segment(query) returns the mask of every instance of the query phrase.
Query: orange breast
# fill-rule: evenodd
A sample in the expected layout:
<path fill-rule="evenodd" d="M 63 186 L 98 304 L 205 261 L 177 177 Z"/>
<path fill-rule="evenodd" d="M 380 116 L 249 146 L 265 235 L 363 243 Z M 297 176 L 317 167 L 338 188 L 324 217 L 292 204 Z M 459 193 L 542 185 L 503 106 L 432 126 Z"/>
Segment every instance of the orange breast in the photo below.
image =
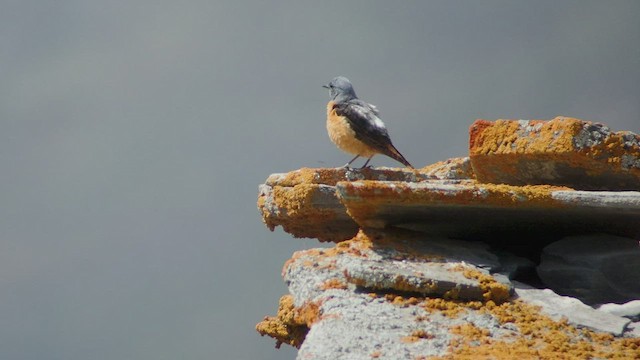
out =
<path fill-rule="evenodd" d="M 331 100 L 327 106 L 327 128 L 329 136 L 334 144 L 336 144 L 338 148 L 348 153 L 365 157 L 370 157 L 378 153 L 371 147 L 357 139 L 353 130 L 349 125 L 347 119 L 342 116 L 337 115 L 336 111 L 333 107 L 333 103 Z"/>

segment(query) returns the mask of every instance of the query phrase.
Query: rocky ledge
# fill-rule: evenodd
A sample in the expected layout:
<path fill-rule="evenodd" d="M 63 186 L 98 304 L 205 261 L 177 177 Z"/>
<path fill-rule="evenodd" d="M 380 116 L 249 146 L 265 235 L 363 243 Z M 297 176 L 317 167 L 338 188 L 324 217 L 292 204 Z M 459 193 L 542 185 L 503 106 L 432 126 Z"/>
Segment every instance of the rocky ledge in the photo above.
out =
<path fill-rule="evenodd" d="M 500 120 L 493 122 L 478 120 L 470 128 L 470 157 L 451 159 L 416 170 L 383 168 L 351 169 L 302 169 L 284 174 L 272 174 L 259 189 L 258 209 L 270 230 L 279 225 L 293 236 L 336 242 L 334 247 L 296 252 L 283 268 L 283 277 L 291 293 L 282 297 L 277 316 L 267 317 L 256 326 L 259 333 L 275 338 L 278 348 L 282 342 L 299 348 L 298 359 L 443 359 L 582 358 L 640 359 L 640 137 L 630 132 L 612 132 L 605 125 L 560 117 L 549 121 Z"/>

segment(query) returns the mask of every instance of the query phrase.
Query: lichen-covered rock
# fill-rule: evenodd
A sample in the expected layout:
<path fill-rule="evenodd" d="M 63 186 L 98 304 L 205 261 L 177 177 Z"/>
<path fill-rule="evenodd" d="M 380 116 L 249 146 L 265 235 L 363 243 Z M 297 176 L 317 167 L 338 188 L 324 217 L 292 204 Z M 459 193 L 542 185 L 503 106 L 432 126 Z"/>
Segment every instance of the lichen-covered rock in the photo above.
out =
<path fill-rule="evenodd" d="M 305 169 L 270 176 L 260 188 L 258 207 L 268 228 L 279 226 L 294 236 L 339 242 L 332 248 L 297 251 L 285 265 L 282 273 L 290 293 L 281 299 L 277 316 L 267 317 L 256 326 L 259 333 L 275 338 L 277 346 L 283 343 L 299 347 L 298 359 L 524 359 L 587 358 L 640 359 L 640 325 L 637 321 L 637 300 L 621 306 L 612 303 L 596 310 L 573 297 L 556 295 L 570 293 L 592 302 L 624 301 L 639 297 L 637 242 L 640 231 L 640 191 L 610 191 L 614 189 L 638 190 L 638 136 L 631 133 L 614 133 L 602 125 L 558 117 L 552 121 L 478 121 L 472 128 L 470 158 L 452 159 L 416 170 L 383 168 L 349 169 Z M 608 232 L 586 242 L 559 240 L 563 237 Z M 535 268 L 546 245 L 541 265 Z M 552 289 L 535 289 L 546 284 Z"/>
<path fill-rule="evenodd" d="M 625 236 L 634 236 L 640 233 L 640 192 L 606 192 L 578 191 L 568 188 L 547 185 L 529 186 L 515 186 L 488 184 L 480 184 L 473 180 L 434 180 L 435 174 L 389 169 L 350 170 L 338 168 L 334 169 L 303 169 L 289 173 L 272 175 L 260 188 L 258 206 L 264 222 L 271 230 L 278 225 L 293 236 L 316 238 L 322 241 L 341 241 L 353 237 L 360 227 L 382 228 L 392 226 L 421 231 L 431 235 L 460 238 L 491 238 L 543 234 L 558 237 L 578 233 L 602 231 Z"/>
<path fill-rule="evenodd" d="M 420 173 L 427 175 L 428 177 L 442 180 L 467 179 L 475 179 L 475 175 L 472 168 L 470 158 L 468 157 L 463 157 L 459 158 L 454 158 L 438 162 L 420 169 Z"/>
<path fill-rule="evenodd" d="M 272 174 L 265 183 L 259 186 L 258 208 L 267 227 L 272 230 L 277 226 L 281 226 L 285 231 L 296 237 L 316 238 L 321 241 L 341 241 L 354 237 L 358 230 L 358 226 L 348 214 L 335 194 L 335 185 L 341 181 L 370 180 L 389 180 L 409 182 L 415 182 L 427 179 L 432 176 L 415 171 L 406 169 L 378 168 L 353 169 L 343 168 L 322 168 L 316 169 L 305 168 L 282 174 Z"/>
<path fill-rule="evenodd" d="M 546 185 L 532 186 L 513 186 L 476 183 L 472 181 L 454 183 L 440 180 L 430 180 L 417 183 L 371 181 L 339 182 L 336 186 L 338 196 L 352 218 L 362 227 L 382 228 L 395 227 L 414 230 L 436 236 L 470 239 L 488 239 L 509 238 L 525 241 L 544 235 L 548 238 L 560 237 L 571 234 L 600 231 L 627 236 L 634 236 L 640 232 L 640 192 L 627 192 L 623 193 L 579 191 Z"/>
<path fill-rule="evenodd" d="M 627 131 L 614 132 L 602 124 L 565 117 L 557 117 L 551 121 L 533 120 L 499 120 L 495 121 L 477 120 L 470 128 L 470 155 L 472 167 L 478 181 L 485 183 L 520 185 L 532 185 L 545 184 L 565 186 L 583 190 L 640 190 L 640 136 Z"/>
<path fill-rule="evenodd" d="M 357 237 L 328 249 L 313 249 L 297 252 L 282 271 L 292 297 L 284 297 L 277 317 L 267 317 L 259 326 L 263 333 L 274 337 L 280 343 L 300 345 L 297 359 L 427 359 L 435 356 L 445 359 L 491 358 L 496 359 L 529 358 L 633 358 L 640 348 L 640 339 L 617 338 L 576 327 L 585 325 L 547 316 L 540 312 L 537 307 L 509 297 L 508 287 L 483 270 L 466 263 L 454 263 L 455 259 L 426 250 L 414 241 L 401 241 L 404 235 L 375 232 L 368 234 L 360 232 Z M 453 294 L 431 297 L 422 285 L 428 283 L 438 288 L 440 276 L 446 276 L 446 282 L 464 279 L 461 283 L 475 284 L 487 294 L 477 300 L 463 299 Z M 599 314 L 615 325 L 599 330 L 618 331 L 629 321 L 612 315 Z M 428 264 L 439 264 L 451 274 L 429 273 Z M 598 319 L 590 319 L 587 326 L 599 326 Z M 358 272 L 359 280 L 353 281 L 351 275 Z M 429 239 L 424 237 L 421 243 L 428 243 Z M 295 334 L 286 333 L 290 328 Z"/>

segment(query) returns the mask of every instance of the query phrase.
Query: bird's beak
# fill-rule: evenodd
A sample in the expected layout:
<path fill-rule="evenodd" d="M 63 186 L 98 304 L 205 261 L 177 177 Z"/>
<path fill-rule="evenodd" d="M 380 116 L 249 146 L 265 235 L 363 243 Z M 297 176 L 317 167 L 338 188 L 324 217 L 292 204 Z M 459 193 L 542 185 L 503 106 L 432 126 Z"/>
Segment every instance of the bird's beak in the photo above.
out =
<path fill-rule="evenodd" d="M 323 88 L 325 88 L 329 89 L 330 88 L 329 85 L 322 85 Z"/>

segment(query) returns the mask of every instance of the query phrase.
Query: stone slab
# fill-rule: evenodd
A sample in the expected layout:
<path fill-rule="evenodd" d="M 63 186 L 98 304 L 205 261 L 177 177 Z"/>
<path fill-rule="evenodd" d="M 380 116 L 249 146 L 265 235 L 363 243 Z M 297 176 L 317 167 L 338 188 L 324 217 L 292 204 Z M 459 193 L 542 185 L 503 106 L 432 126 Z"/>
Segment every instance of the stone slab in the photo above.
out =
<path fill-rule="evenodd" d="M 626 327 L 631 321 L 628 319 L 596 310 L 589 306 L 574 298 L 559 295 L 549 289 L 524 289 L 516 287 L 515 292 L 519 298 L 529 304 L 540 306 L 543 312 L 552 318 L 558 320 L 565 317 L 570 324 L 581 327 L 585 327 L 600 332 L 605 332 L 610 333 L 616 336 L 621 336 L 624 332 Z"/>
<path fill-rule="evenodd" d="M 431 235 L 467 239 L 483 239 L 510 238 L 514 241 L 529 241 L 534 237 L 554 238 L 576 233 L 605 232 L 631 237 L 640 235 L 640 192 L 604 192 L 576 191 L 566 188 L 547 186 L 517 186 L 482 184 L 466 181 L 455 183 L 438 180 L 430 180 L 417 183 L 374 181 L 360 181 L 340 182 L 335 186 L 338 196 L 352 218 L 362 227 L 382 228 L 396 227 L 420 231 Z"/>
<path fill-rule="evenodd" d="M 603 124 L 565 117 L 557 117 L 549 121 L 537 120 L 500 120 L 494 121 L 478 120 L 471 125 L 470 130 L 469 152 L 474 173 L 479 182 L 486 183 L 517 185 L 530 185 L 547 184 L 564 186 L 584 190 L 640 190 L 640 136 L 628 131 L 613 132 Z"/>

